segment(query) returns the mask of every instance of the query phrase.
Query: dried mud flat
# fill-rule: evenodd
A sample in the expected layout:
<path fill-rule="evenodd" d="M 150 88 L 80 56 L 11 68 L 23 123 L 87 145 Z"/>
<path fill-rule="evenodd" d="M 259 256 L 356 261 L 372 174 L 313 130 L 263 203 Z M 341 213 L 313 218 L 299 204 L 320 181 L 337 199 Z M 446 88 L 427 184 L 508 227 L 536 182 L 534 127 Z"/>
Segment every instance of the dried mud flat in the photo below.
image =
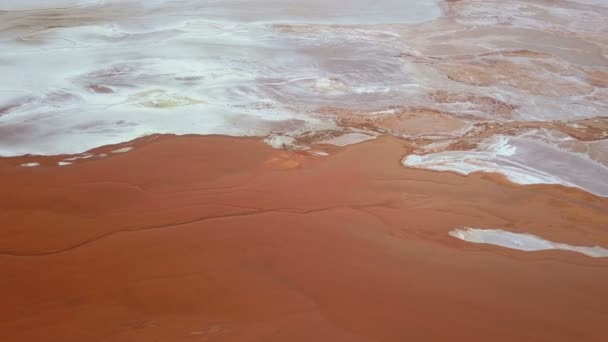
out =
<path fill-rule="evenodd" d="M 65 167 L 54 166 L 61 157 L 37 157 L 39 168 L 18 167 L 33 157 L 8 158 L 0 161 L 2 223 L 0 267 L 0 290 L 5 296 L 0 324 L 5 340 L 102 341 L 166 340 L 177 341 L 253 341 L 401 341 L 405 339 L 493 341 L 601 341 L 605 339 L 608 260 L 565 251 L 528 252 L 462 241 L 447 234 L 457 227 L 492 227 L 538 235 L 550 240 L 575 245 L 608 245 L 606 232 L 608 200 L 577 190 L 554 185 L 520 186 L 490 174 L 476 173 L 469 176 L 403 168 L 399 159 L 413 147 L 399 139 L 387 136 L 342 148 L 320 145 L 329 155 L 273 149 L 254 138 L 158 136 L 131 143 L 129 153 L 110 154 L 121 145 L 92 151 L 107 158 L 91 157 Z"/>

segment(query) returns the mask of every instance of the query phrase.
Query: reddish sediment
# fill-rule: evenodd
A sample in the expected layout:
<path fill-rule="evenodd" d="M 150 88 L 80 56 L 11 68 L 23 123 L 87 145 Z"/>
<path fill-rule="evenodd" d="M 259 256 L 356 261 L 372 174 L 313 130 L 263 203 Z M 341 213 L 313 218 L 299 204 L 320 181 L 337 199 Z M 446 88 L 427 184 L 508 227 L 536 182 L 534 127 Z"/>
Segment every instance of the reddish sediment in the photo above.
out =
<path fill-rule="evenodd" d="M 343 148 L 328 147 L 331 156 L 321 157 L 304 152 L 274 150 L 256 139 L 209 136 L 160 136 L 135 142 L 132 152 L 73 161 L 75 165 L 55 166 L 63 157 L 25 157 L 0 159 L 0 223 L 0 290 L 3 296 L 0 327 L 4 341 L 482 341 L 607 341 L 608 260 L 562 251 L 526 252 L 464 242 L 447 235 L 450 230 L 464 226 L 534 233 L 550 240 L 578 245 L 608 245 L 608 199 L 560 186 L 518 186 L 491 174 L 461 175 L 403 168 L 399 160 L 412 149 L 406 142 L 388 136 Z M 24 169 L 19 164 L 36 161 L 42 166 Z M 107 153 L 120 147 L 99 148 L 94 154 Z"/>

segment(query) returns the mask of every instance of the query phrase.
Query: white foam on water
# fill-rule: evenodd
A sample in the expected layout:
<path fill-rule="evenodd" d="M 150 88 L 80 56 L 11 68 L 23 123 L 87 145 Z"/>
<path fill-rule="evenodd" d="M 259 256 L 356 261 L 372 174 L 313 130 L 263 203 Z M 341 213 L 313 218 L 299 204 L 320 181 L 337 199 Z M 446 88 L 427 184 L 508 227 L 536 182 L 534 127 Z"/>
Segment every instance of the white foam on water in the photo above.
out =
<path fill-rule="evenodd" d="M 576 187 L 600 196 L 608 197 L 608 168 L 585 155 L 560 149 L 555 146 L 531 137 L 522 136 L 518 137 L 495 136 L 481 143 L 474 151 L 446 151 L 424 155 L 407 155 L 402 162 L 404 166 L 439 171 L 450 171 L 465 175 L 478 171 L 500 173 L 507 177 L 510 181 L 520 184 L 558 184 L 571 187 Z"/>
<path fill-rule="evenodd" d="M 597 246 L 577 246 L 549 241 L 535 235 L 524 233 L 515 233 L 499 229 L 482 229 L 465 227 L 453 230 L 448 234 L 454 237 L 468 242 L 486 244 L 490 244 L 512 249 L 527 251 L 556 250 L 563 250 L 577 252 L 592 257 L 608 257 L 608 249 Z"/>
<path fill-rule="evenodd" d="M 40 164 L 36 162 L 32 162 L 28 163 L 24 163 L 19 166 L 23 167 L 36 167 L 40 166 Z"/>

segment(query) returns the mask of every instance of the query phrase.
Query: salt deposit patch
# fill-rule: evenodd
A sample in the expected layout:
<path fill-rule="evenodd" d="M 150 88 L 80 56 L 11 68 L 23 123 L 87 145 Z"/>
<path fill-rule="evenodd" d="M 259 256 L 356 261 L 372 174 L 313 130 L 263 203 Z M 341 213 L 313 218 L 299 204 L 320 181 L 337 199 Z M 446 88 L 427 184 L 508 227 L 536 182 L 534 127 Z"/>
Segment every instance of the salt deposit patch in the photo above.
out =
<path fill-rule="evenodd" d="M 549 241 L 535 235 L 523 233 L 515 233 L 498 229 L 481 229 L 464 227 L 466 228 L 452 230 L 449 234 L 454 237 L 468 242 L 486 244 L 490 244 L 512 249 L 527 251 L 556 250 L 563 250 L 577 252 L 592 257 L 608 257 L 608 249 L 597 246 L 577 246 Z"/>
<path fill-rule="evenodd" d="M 438 17 L 441 13 L 439 1 L 425 0 L 378 0 L 374 1 L 364 0 L 350 0 L 347 5 L 339 1 L 315 0 L 225 0 L 209 2 L 202 7 L 208 15 L 225 17 L 231 19 L 238 19 L 246 22 L 251 21 L 279 22 L 292 21 L 323 24 L 357 24 L 368 25 L 388 23 L 411 23 L 427 21 Z"/>
<path fill-rule="evenodd" d="M 126 153 L 131 151 L 132 149 L 133 151 L 133 147 L 126 147 L 111 151 L 111 153 L 117 154 L 122 153 Z"/>
<path fill-rule="evenodd" d="M 353 0 L 346 7 L 342 2 L 317 0 L 251 0 L 201 1 L 135 0 L 9 0 L 0 2 L 0 48 L 3 52 L 0 65 L 0 126 L 12 135 L 0 134 L 0 156 L 76 154 L 102 146 L 118 144 L 151 134 L 219 134 L 235 136 L 266 136 L 271 133 L 294 134 L 288 129 L 275 129 L 276 125 L 293 120 L 305 121 L 309 130 L 326 129 L 330 122 L 305 114 L 319 105 L 383 103 L 396 97 L 378 87 L 408 83 L 410 75 L 400 70 L 401 62 L 393 57 L 402 50 L 394 43 L 399 35 L 379 35 L 373 29 L 327 28 L 317 31 L 286 34 L 275 29 L 275 24 L 300 26 L 334 24 L 356 25 L 418 22 L 435 18 L 441 14 L 439 1 L 417 0 Z M 318 79 L 324 78 L 343 84 L 345 92 L 311 86 Z M 361 96 L 352 89 L 371 89 Z"/>
<path fill-rule="evenodd" d="M 345 146 L 355 144 L 377 138 L 371 135 L 360 133 L 354 132 L 356 133 L 349 133 L 333 138 L 325 140 L 318 142 L 320 144 L 326 144 L 338 146 Z"/>
<path fill-rule="evenodd" d="M 93 155 L 91 154 L 84 154 L 86 155 L 78 156 L 77 156 L 69 158 L 64 159 L 64 161 L 75 161 L 79 159 L 87 159 L 93 157 Z"/>
<path fill-rule="evenodd" d="M 289 136 L 283 135 L 273 135 L 264 139 L 263 141 L 267 144 L 274 148 L 279 149 L 285 149 L 296 146 L 295 145 L 295 138 Z"/>
<path fill-rule="evenodd" d="M 51 7 L 51 8 L 66 7 L 72 7 L 92 5 L 99 4 L 104 0 L 3 0 L 0 4 L 0 10 L 26 11 L 27 10 L 43 9 Z"/>
<path fill-rule="evenodd" d="M 608 168 L 585 155 L 560 149 L 543 141 L 529 137 L 495 136 L 483 142 L 474 151 L 446 151 L 424 155 L 408 155 L 403 160 L 403 166 L 440 171 L 450 171 L 465 175 L 478 171 L 499 173 L 505 175 L 510 181 L 520 184 L 558 184 L 571 187 L 576 187 L 600 196 L 608 197 Z"/>
<path fill-rule="evenodd" d="M 24 163 L 19 166 L 23 167 L 36 167 L 40 166 L 40 164 L 36 162 L 33 162 L 29 163 Z"/>

